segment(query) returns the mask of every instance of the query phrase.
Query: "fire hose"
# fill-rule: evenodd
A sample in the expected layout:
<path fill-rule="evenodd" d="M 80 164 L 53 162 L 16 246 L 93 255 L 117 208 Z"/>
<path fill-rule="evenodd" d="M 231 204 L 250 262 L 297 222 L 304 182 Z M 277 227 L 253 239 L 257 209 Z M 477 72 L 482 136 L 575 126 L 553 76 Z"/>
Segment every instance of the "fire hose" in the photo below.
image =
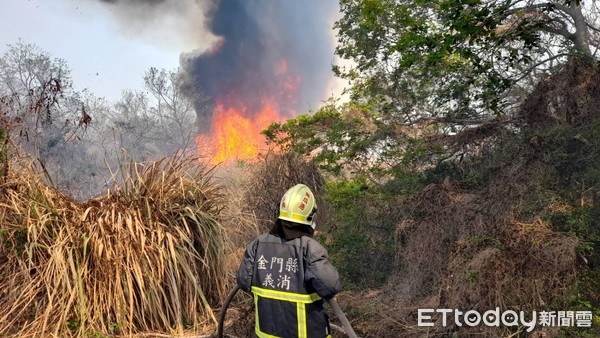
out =
<path fill-rule="evenodd" d="M 344 313 L 341 309 L 335 298 L 330 298 L 328 302 L 334 311 L 337 317 L 341 321 L 346 335 L 351 338 L 357 338 L 357 336 Z M 237 284 L 230 292 L 224 303 L 220 313 L 219 318 L 217 332 L 217 338 L 223 338 L 223 325 L 227 309 L 231 301 L 234 297 L 240 288 Z"/>

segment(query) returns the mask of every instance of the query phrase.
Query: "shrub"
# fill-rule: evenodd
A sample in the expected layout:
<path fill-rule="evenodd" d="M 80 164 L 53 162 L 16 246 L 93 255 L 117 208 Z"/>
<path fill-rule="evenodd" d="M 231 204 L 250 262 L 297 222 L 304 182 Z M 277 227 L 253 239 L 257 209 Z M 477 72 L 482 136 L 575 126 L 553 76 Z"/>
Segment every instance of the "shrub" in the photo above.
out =
<path fill-rule="evenodd" d="M 333 264 L 338 268 L 345 288 L 349 289 L 357 287 L 375 287 L 380 286 L 386 281 L 393 264 L 393 258 L 396 241 L 395 236 L 390 236 L 395 227 L 392 199 L 374 188 L 368 186 L 363 178 L 350 181 L 327 182 L 327 190 L 326 199 L 332 209 L 331 216 L 328 220 L 329 230 L 327 234 L 321 236 L 330 254 Z"/>

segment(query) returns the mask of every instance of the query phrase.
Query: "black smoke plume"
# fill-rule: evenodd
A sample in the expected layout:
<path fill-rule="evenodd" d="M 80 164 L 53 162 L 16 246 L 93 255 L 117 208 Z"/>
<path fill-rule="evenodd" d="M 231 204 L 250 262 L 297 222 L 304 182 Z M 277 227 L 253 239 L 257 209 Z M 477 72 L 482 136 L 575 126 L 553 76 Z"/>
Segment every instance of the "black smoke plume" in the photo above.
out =
<path fill-rule="evenodd" d="M 222 39 L 213 50 L 198 56 L 182 58 L 182 68 L 198 82 L 202 91 L 214 100 L 223 100 L 234 106 L 243 105 L 247 108 L 246 117 L 250 117 L 260 110 L 264 96 L 274 97 L 278 104 L 280 117 L 290 117 L 298 113 L 308 112 L 309 108 L 313 108 L 332 93 L 327 93 L 333 59 L 332 20 L 337 10 L 337 2 L 330 0 L 252 0 L 222 0 L 213 8 L 213 12 L 209 14 L 209 27 L 214 35 Z M 297 95 L 289 96 L 290 82 L 298 85 Z M 208 122 L 211 116 L 198 116 L 200 121 Z"/>
<path fill-rule="evenodd" d="M 214 101 L 223 101 L 235 108 L 243 105 L 246 109 L 246 118 L 250 118 L 259 111 L 265 97 L 271 97 L 276 101 L 279 117 L 290 117 L 316 107 L 330 95 L 328 86 L 332 77 L 331 66 L 334 55 L 332 23 L 339 7 L 336 0 L 136 0 L 98 0 L 109 6 L 125 31 L 132 36 L 159 36 L 156 32 L 164 18 L 176 17 L 181 24 L 177 33 L 197 40 L 194 52 L 182 53 L 181 68 L 185 73 L 186 83 L 196 83 L 203 95 L 208 95 Z M 212 109 L 206 109 L 206 100 L 197 104 L 198 123 L 202 133 L 209 133 L 212 117 Z M 297 86 L 297 91 L 290 96 L 290 86 Z M 197 93 L 191 93 L 192 97 L 198 97 Z"/>

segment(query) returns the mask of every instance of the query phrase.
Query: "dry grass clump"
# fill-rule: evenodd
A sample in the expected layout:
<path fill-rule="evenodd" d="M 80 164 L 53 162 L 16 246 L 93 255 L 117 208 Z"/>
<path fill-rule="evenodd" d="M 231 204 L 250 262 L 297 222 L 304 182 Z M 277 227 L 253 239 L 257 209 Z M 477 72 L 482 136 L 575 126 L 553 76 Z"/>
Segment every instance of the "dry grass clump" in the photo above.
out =
<path fill-rule="evenodd" d="M 327 208 L 322 198 L 324 191 L 324 180 L 317 167 L 313 162 L 294 152 L 282 153 L 268 152 L 260 157 L 252 171 L 251 183 L 245 197 L 248 208 L 254 212 L 257 220 L 263 227 L 263 231 L 271 228 L 278 216 L 279 203 L 284 193 L 290 188 L 299 183 L 307 185 L 313 192 L 317 200 L 318 210 L 315 219 L 316 224 L 322 224 L 327 214 Z"/>
<path fill-rule="evenodd" d="M 0 212 L 0 336 L 87 336 L 91 334 L 132 334 L 138 332 L 180 332 L 189 328 L 198 328 L 214 316 L 210 307 L 223 298 L 226 291 L 223 268 L 224 254 L 228 241 L 218 218 L 224 198 L 208 170 L 196 160 L 174 157 L 149 164 L 133 164 L 121 172 L 120 184 L 103 196 L 81 203 L 68 198 L 55 189 L 46 186 L 32 170 L 11 171 L 1 188 Z"/>
<path fill-rule="evenodd" d="M 566 297 L 572 292 L 577 276 L 577 247 L 580 241 L 577 237 L 552 228 L 548 220 L 543 220 L 550 206 L 555 207 L 558 192 L 544 186 L 540 177 L 554 177 L 556 170 L 551 163 L 543 162 L 530 152 L 529 145 L 516 144 L 511 150 L 510 164 L 501 163 L 496 155 L 490 163 L 484 162 L 480 170 L 488 170 L 486 175 L 476 177 L 490 177 L 475 188 L 447 178 L 442 182 L 429 185 L 413 197 L 400 202 L 402 218 L 397 229 L 402 245 L 397 252 L 398 267 L 395 274 L 384 289 L 381 298 L 380 315 L 367 330 L 374 336 L 425 336 L 461 334 L 475 334 L 495 336 L 509 335 L 507 328 L 475 328 L 444 326 L 439 323 L 433 328 L 417 328 L 417 308 L 444 308 L 465 311 L 475 309 L 481 313 L 498 307 L 503 310 L 545 310 L 565 307 Z"/>
<path fill-rule="evenodd" d="M 600 68 L 598 63 L 576 57 L 573 57 L 554 74 L 541 79 L 527 99 L 522 105 L 520 115 L 530 126 L 539 128 L 558 124 L 580 126 L 586 125 L 600 116 L 599 104 L 600 100 L 600 83 L 596 80 L 600 74 Z"/>
<path fill-rule="evenodd" d="M 453 250 L 453 244 L 460 238 L 467 238 L 484 233 L 491 227 L 492 218 L 483 215 L 481 209 L 481 202 L 476 194 L 463 191 L 446 179 L 442 184 L 428 186 L 418 195 L 408 200 L 404 201 L 399 214 L 404 216 L 397 229 L 400 240 L 403 244 L 397 252 L 397 274 L 402 277 L 394 295 L 399 299 L 418 299 L 437 292 L 438 287 L 443 280 L 448 262 Z"/>
<path fill-rule="evenodd" d="M 256 165 L 255 163 L 233 163 L 220 166 L 217 170 L 216 176 L 222 177 L 222 182 L 225 204 L 221 214 L 220 220 L 227 233 L 232 245 L 232 251 L 241 253 L 235 257 L 227 256 L 231 267 L 228 271 L 233 271 L 238 268 L 242 254 L 248 241 L 259 235 L 263 230 L 260 226 L 256 218 L 256 213 L 252 207 L 252 203 L 246 199 L 252 193 L 254 176 L 252 175 L 252 171 Z M 233 275 L 231 280 L 234 280 Z"/>
<path fill-rule="evenodd" d="M 575 282 L 577 259 L 576 249 L 579 239 L 574 236 L 556 232 L 539 218 L 530 223 L 512 222 L 500 228 L 496 241 L 484 245 L 479 238 L 455 247 L 456 251 L 447 269 L 453 273 L 446 275 L 444 295 L 443 306 L 462 306 L 484 311 L 498 306 L 504 309 L 529 311 L 548 308 L 556 305 L 557 298 L 568 293 Z"/>
<path fill-rule="evenodd" d="M 367 302 L 363 296 L 360 304 L 353 305 L 360 316 L 370 317 L 364 331 L 373 337 L 396 337 L 449 336 L 453 333 L 498 336 L 508 335 L 503 329 L 442 326 L 439 321 L 434 328 L 417 327 L 417 310 L 425 308 L 434 309 L 442 308 L 466 311 L 475 309 L 481 313 L 498 307 L 504 310 L 545 310 L 566 305 L 560 303 L 572 290 L 577 274 L 577 255 L 576 250 L 579 240 L 574 236 L 553 231 L 547 223 L 538 218 L 528 222 L 514 220 L 510 215 L 519 199 L 507 193 L 492 200 L 485 191 L 478 193 L 468 193 L 447 182 L 426 188 L 416 199 L 405 202 L 415 209 L 407 214 L 417 215 L 418 219 L 404 221 L 399 228 L 404 245 L 398 253 L 400 267 L 379 296 Z M 509 204 L 512 200 L 513 206 L 503 206 L 502 215 L 496 215 L 498 205 Z M 366 304 L 372 304 L 372 310 L 367 310 Z"/>

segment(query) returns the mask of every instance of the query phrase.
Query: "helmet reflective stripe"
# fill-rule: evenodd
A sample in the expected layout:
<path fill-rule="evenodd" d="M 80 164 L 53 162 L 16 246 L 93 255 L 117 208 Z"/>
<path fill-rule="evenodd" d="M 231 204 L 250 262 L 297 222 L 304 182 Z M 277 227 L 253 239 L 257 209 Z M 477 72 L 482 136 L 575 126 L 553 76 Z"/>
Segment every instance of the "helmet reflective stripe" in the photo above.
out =
<path fill-rule="evenodd" d="M 314 229 L 315 225 L 312 219 L 317 208 L 315 197 L 311 190 L 305 184 L 297 184 L 286 192 L 280 202 L 280 208 L 279 219 L 285 220 L 298 223 L 311 225 Z"/>
<path fill-rule="evenodd" d="M 280 214 L 278 218 L 305 224 L 312 225 L 311 221 L 307 221 L 306 217 L 302 215 L 292 213 L 291 215 L 287 212 L 281 212 L 280 210 Z"/>

